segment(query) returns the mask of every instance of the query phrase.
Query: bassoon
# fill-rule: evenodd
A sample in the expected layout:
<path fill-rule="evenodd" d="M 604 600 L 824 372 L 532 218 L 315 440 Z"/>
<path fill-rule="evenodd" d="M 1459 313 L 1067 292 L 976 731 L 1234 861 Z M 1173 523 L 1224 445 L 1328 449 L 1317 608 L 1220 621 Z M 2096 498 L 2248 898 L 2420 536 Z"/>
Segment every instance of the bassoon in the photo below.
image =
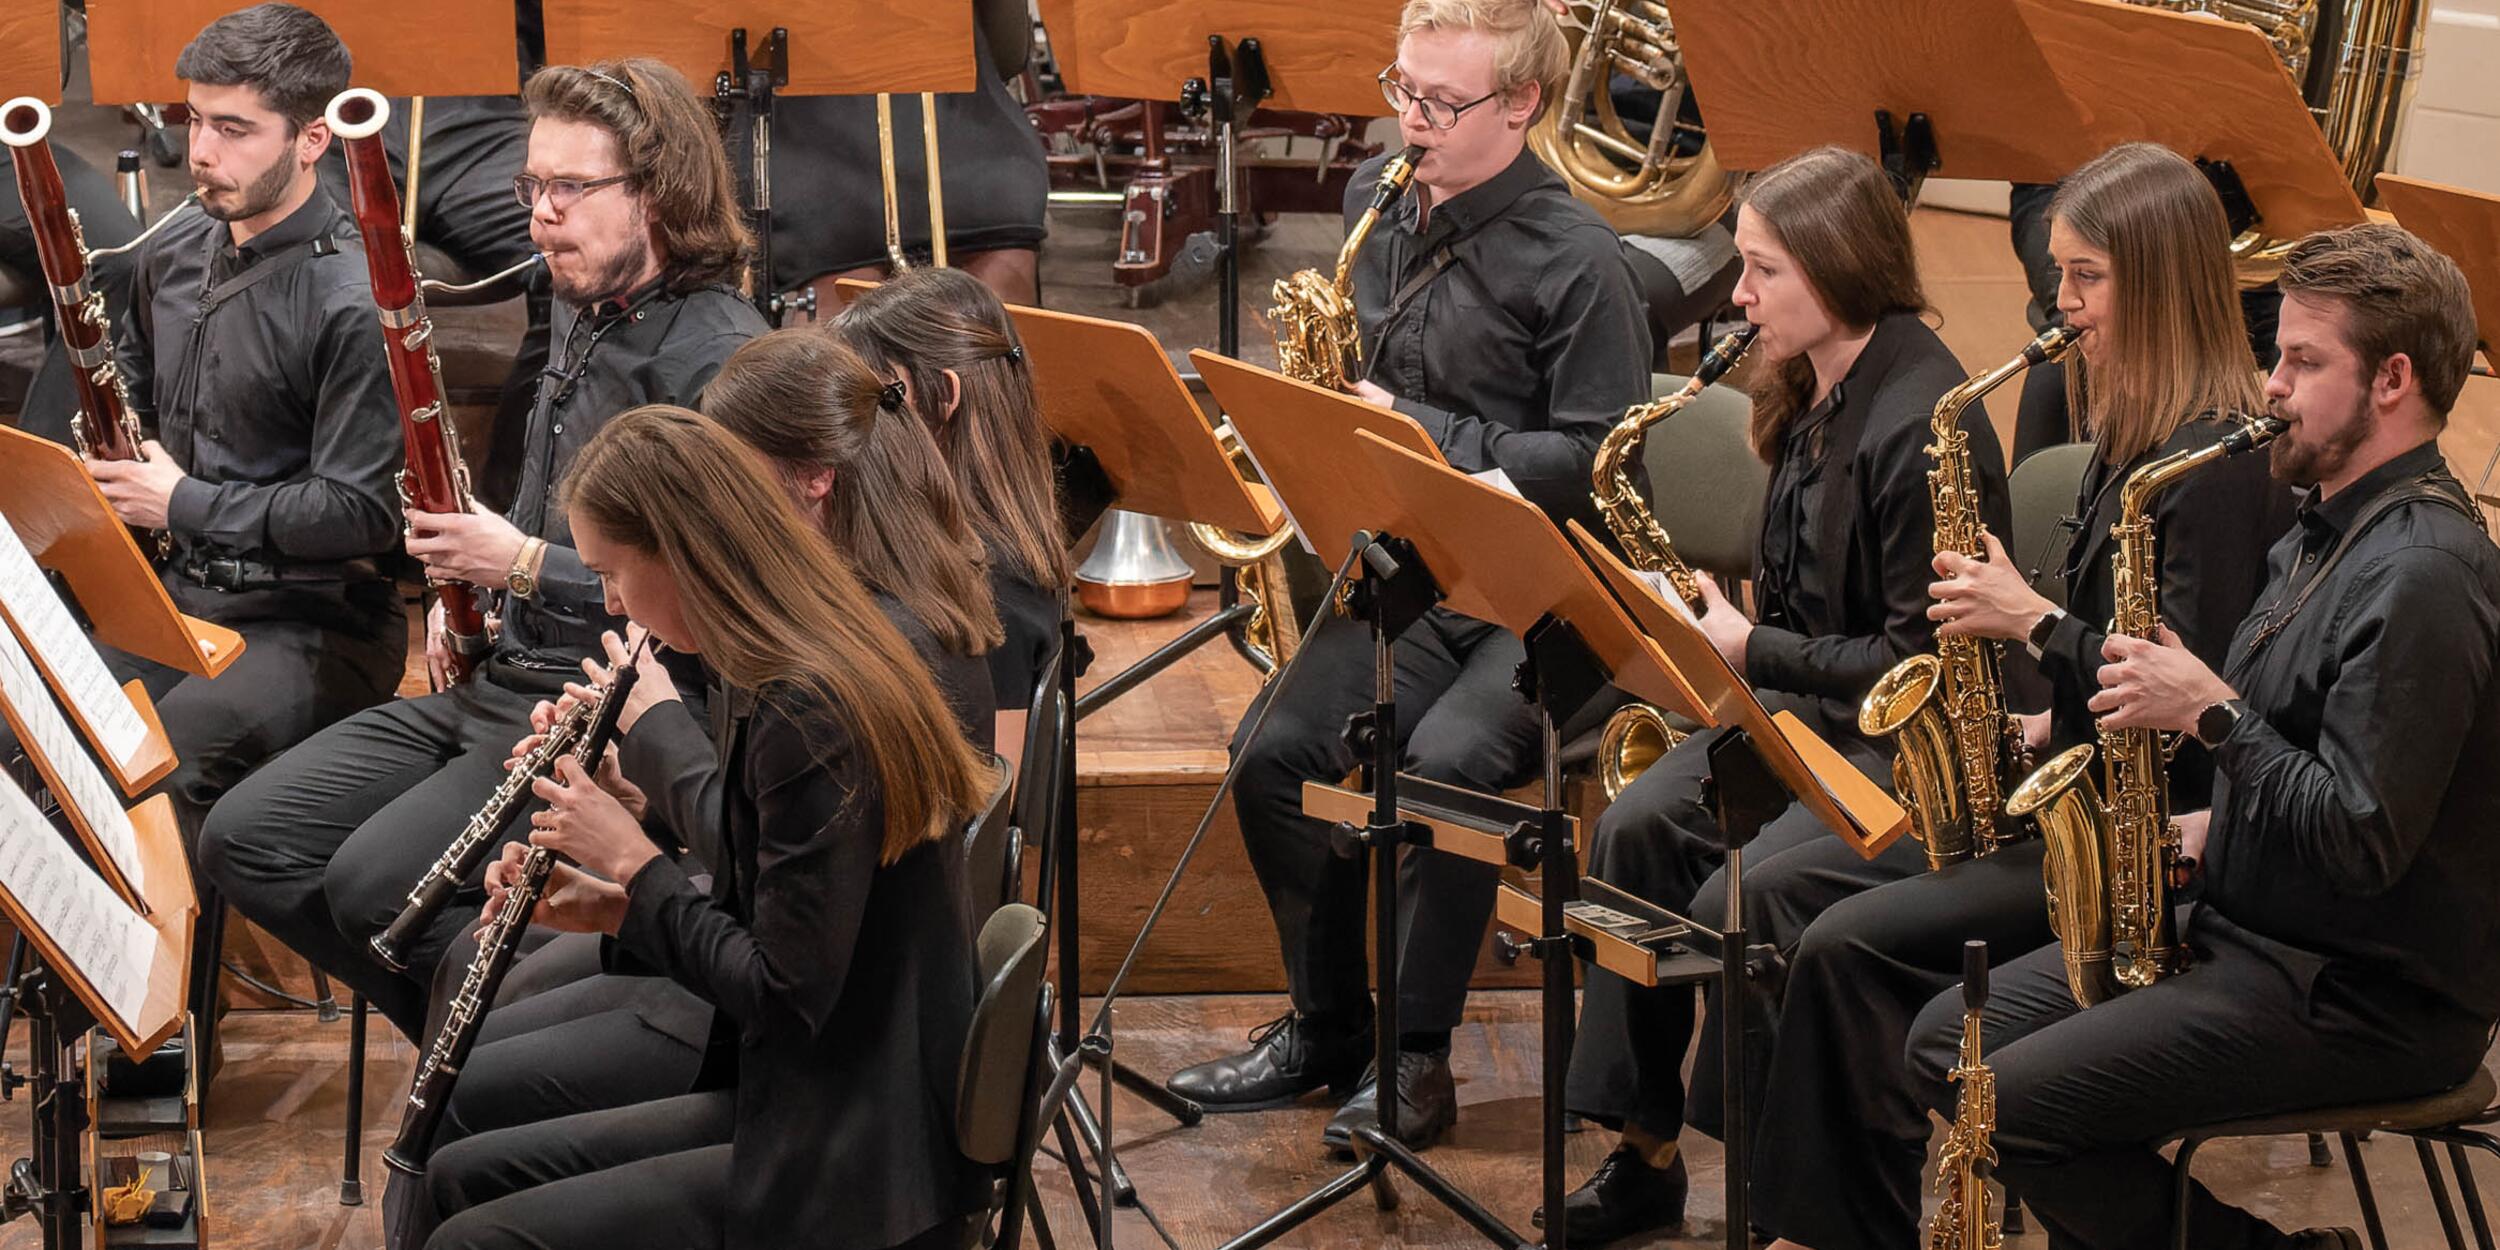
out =
<path fill-rule="evenodd" d="M 341 142 L 349 178 L 353 214 L 361 234 L 399 412 L 406 462 L 397 479 L 404 508 L 440 514 L 474 511 L 468 476 L 448 417 L 439 361 L 408 238 L 401 225 L 401 201 L 379 136 L 391 113 L 387 99 L 369 88 L 351 88 L 334 97 L 325 111 L 329 127 Z M 465 681 L 488 650 L 487 626 L 477 591 L 464 583 L 444 581 L 433 584 L 444 613 L 450 683 Z"/>
<path fill-rule="evenodd" d="M 71 425 L 78 452 L 89 459 L 122 460 L 143 459 L 140 426 L 129 405 L 125 382 L 113 357 L 109 316 L 102 293 L 91 286 L 89 258 L 78 213 L 69 204 L 47 137 L 53 119 L 50 107 L 34 97 L 17 97 L 0 105 L 0 141 L 13 149 L 15 173 L 66 352 L 73 365 L 79 405 Z"/>

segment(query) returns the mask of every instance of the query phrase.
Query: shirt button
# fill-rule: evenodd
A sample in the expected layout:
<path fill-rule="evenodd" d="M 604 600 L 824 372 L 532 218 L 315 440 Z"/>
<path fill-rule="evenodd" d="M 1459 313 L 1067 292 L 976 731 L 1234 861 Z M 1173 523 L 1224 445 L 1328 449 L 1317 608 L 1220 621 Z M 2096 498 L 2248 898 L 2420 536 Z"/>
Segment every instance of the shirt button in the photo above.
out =
<path fill-rule="evenodd" d="M 564 427 L 561 423 L 557 423 L 552 426 L 552 434 L 560 435 L 564 433 Z"/>

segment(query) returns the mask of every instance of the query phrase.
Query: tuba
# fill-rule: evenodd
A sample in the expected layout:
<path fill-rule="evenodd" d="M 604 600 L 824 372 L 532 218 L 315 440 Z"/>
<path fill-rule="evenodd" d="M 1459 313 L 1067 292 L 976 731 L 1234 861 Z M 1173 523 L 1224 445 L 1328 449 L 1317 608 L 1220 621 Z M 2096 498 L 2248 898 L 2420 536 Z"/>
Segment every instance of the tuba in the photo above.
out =
<path fill-rule="evenodd" d="M 1687 238 L 1722 217 L 1732 202 L 1734 178 L 1718 165 L 1705 137 L 1694 151 L 1682 152 L 1678 141 L 1698 135 L 1676 120 L 1687 89 L 1673 26 L 1666 7 L 1655 0 L 1570 0 L 1559 20 L 1572 47 L 1572 67 L 1561 96 L 1530 129 L 1529 141 L 1538 156 L 1621 234 Z M 1619 72 L 1664 95 L 1645 137 L 1636 136 L 1616 110 L 1607 86 Z"/>
<path fill-rule="evenodd" d="M 1361 376 L 1362 345 L 1352 288 L 1353 261 L 1381 216 L 1411 186 L 1423 149 L 1408 146 L 1383 166 L 1370 203 L 1346 236 L 1330 277 L 1314 269 L 1300 270 L 1274 283 L 1269 314 L 1279 372 L 1300 381 L 1343 393 Z M 1245 630 L 1251 646 L 1277 663 L 1287 659 L 1300 639 L 1280 553 L 1293 537 L 1289 524 L 1265 536 L 1244 536 L 1204 522 L 1188 527 L 1193 541 L 1219 562 L 1239 569 L 1243 594 L 1260 606 Z M 1234 428 L 1226 421 L 1216 431 L 1223 449 L 1247 477 L 1252 471 Z"/>
<path fill-rule="evenodd" d="M 1661 574 L 1685 607 L 1698 613 L 1702 597 L 1697 573 L 1682 560 L 1640 494 L 1634 468 L 1635 457 L 1649 430 L 1690 404 L 1706 388 L 1735 367 L 1758 334 L 1758 327 L 1750 326 L 1722 337 L 1705 355 L 1687 384 L 1668 397 L 1630 408 L 1602 441 L 1594 462 L 1593 502 L 1635 567 Z M 1597 757 L 1601 788 L 1610 801 L 1684 737 L 1655 705 L 1635 701 L 1612 713 L 1601 734 Z"/>
<path fill-rule="evenodd" d="M 1940 1151 L 1937 1181 L 1942 1197 L 1926 1243 L 1928 1250 L 2000 1250 L 2002 1245 L 2001 1212 L 1988 1188 L 1988 1175 L 1997 1161 L 1991 1140 L 1997 1119 L 1993 1075 L 1982 1058 L 1982 1015 L 1988 996 L 1988 945 L 1976 940 L 1964 943 L 1964 1022 L 1957 1063 L 1948 1075 L 1959 1087 L 1953 1121 Z"/>
<path fill-rule="evenodd" d="M 2005 711 L 2000 677 L 2001 647 L 1995 640 L 1938 635 L 1936 654 L 1910 657 L 1885 674 L 1862 702 L 1857 727 L 1868 738 L 1895 738 L 1894 780 L 1932 869 L 1992 851 L 2011 838 L 2000 822 L 2002 779 L 2024 755 L 2019 723 Z M 1972 402 L 2030 368 L 2061 357 L 2077 340 L 2077 333 L 2060 325 L 2037 336 L 2017 357 L 1950 390 L 1935 406 L 1931 419 L 1933 468 L 1929 471 L 1935 552 L 1954 551 L 1975 558 L 1985 556 L 1984 532 L 1961 414 Z"/>
<path fill-rule="evenodd" d="M 2170 819 L 2167 789 L 2168 749 L 2155 729 L 2102 729 L 2098 747 L 2106 776 L 2106 799 L 2088 774 L 2096 747 L 2084 744 L 2061 753 L 2019 785 L 2006 805 L 2009 815 L 2036 818 L 2047 845 L 2044 872 L 2052 928 L 2060 938 L 2070 990 L 2085 1008 L 2181 970 L 2186 952 L 2176 941 L 2168 891 L 2179 852 L 2179 834 Z M 2266 416 L 2208 446 L 2163 457 L 2132 472 L 2120 489 L 2113 582 L 2115 606 L 2110 632 L 2142 638 L 2157 637 L 2159 571 L 2151 506 L 2154 496 L 2209 462 L 2264 446 L 2285 430 L 2282 420 Z"/>

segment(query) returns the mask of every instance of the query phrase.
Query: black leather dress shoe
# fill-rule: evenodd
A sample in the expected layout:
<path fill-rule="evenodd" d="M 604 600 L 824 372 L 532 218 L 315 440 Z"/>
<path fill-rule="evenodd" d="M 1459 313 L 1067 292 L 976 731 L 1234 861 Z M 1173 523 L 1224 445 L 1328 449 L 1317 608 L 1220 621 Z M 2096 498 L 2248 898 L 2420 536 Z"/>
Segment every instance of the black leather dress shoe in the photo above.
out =
<path fill-rule="evenodd" d="M 2338 1227 L 2323 1227 L 2304 1230 L 2290 1235 L 2286 1243 L 2291 1250 L 2363 1250 L 2365 1244 L 2354 1230 Z"/>
<path fill-rule="evenodd" d="M 1446 1053 L 1399 1052 L 1396 1091 L 1399 1099 L 1397 1138 L 1415 1151 L 1430 1148 L 1455 1122 L 1457 1114 L 1454 1084 Z M 1323 1143 L 1332 1154 L 1351 1154 L 1355 1127 L 1378 1120 L 1378 1085 L 1375 1069 L 1366 1066 L 1359 1089 L 1323 1130 Z"/>
<path fill-rule="evenodd" d="M 1252 1031 L 1247 1051 L 1185 1068 L 1166 1080 L 1168 1090 L 1201 1104 L 1209 1112 L 1244 1112 L 1284 1106 L 1323 1086 L 1340 1095 L 1364 1067 L 1373 1044 L 1367 1031 L 1339 1031 L 1290 1012 Z"/>
<path fill-rule="evenodd" d="M 1685 1162 L 1680 1152 L 1663 1168 L 1650 1167 L 1631 1147 L 1619 1146 L 1605 1157 L 1590 1178 L 1566 1197 L 1564 1210 L 1568 1243 L 1594 1245 L 1682 1224 L 1689 1185 Z M 1533 1219 L 1538 1228 L 1545 1225 L 1545 1212 L 1540 1208 Z"/>

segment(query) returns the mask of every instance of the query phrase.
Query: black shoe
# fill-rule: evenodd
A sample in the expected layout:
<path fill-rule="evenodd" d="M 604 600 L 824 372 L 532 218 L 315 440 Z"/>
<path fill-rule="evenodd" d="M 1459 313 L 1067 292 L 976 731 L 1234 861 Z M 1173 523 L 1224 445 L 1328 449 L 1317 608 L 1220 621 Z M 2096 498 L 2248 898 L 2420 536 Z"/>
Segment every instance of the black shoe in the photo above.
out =
<path fill-rule="evenodd" d="M 1566 1239 L 1573 1245 L 1594 1245 L 1682 1224 L 1689 1185 L 1685 1163 L 1680 1151 L 1664 1168 L 1651 1167 L 1630 1146 L 1619 1146 L 1605 1157 L 1589 1179 L 1565 1198 Z M 1533 1218 L 1537 1227 L 1545 1226 L 1545 1211 L 1539 1207 Z"/>
<path fill-rule="evenodd" d="M 2290 1250 L 2363 1250 L 2365 1244 L 2354 1230 L 2338 1227 L 2323 1227 L 2304 1230 L 2290 1235 L 2285 1244 Z"/>
<path fill-rule="evenodd" d="M 1397 1137 L 1403 1144 L 1417 1151 L 1429 1148 L 1454 1124 L 1457 1117 L 1455 1090 L 1446 1052 L 1399 1052 L 1396 1090 L 1399 1099 Z M 1378 1121 L 1378 1085 L 1375 1068 L 1366 1066 L 1360 1086 L 1322 1132 L 1323 1143 L 1331 1154 L 1351 1154 L 1355 1127 Z"/>
<path fill-rule="evenodd" d="M 1341 1031 L 1290 1012 L 1251 1031 L 1247 1051 L 1185 1068 L 1165 1082 L 1171 1092 L 1199 1103 L 1209 1112 L 1242 1112 L 1284 1106 L 1323 1086 L 1340 1095 L 1363 1068 L 1372 1044 L 1368 1030 Z"/>

